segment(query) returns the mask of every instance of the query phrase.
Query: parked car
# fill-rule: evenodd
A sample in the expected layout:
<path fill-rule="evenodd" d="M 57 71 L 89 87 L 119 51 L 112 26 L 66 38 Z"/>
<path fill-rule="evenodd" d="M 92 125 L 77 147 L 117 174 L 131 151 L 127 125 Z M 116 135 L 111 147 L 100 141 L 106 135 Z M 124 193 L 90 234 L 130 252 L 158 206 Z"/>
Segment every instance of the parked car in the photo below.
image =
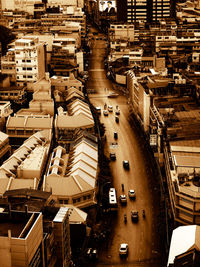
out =
<path fill-rule="evenodd" d="M 123 204 L 127 204 L 127 198 L 125 194 L 121 195 L 120 196 L 120 203 Z"/>
<path fill-rule="evenodd" d="M 129 165 L 129 161 L 128 160 L 124 160 L 123 163 L 123 165 L 124 169 L 125 169 L 129 170 L 130 166 Z"/>
<path fill-rule="evenodd" d="M 107 110 L 103 110 L 103 114 L 104 116 L 108 116 L 108 111 Z"/>
<path fill-rule="evenodd" d="M 116 160 L 116 154 L 113 152 L 111 152 L 110 155 L 110 159 L 114 161 Z"/>
<path fill-rule="evenodd" d="M 120 256 L 123 255 L 127 255 L 128 253 L 128 244 L 126 243 L 121 243 L 120 246 L 119 250 L 119 254 Z"/>
<path fill-rule="evenodd" d="M 136 197 L 135 191 L 132 189 L 131 188 L 128 192 L 129 198 L 131 199 L 135 199 Z"/>
<path fill-rule="evenodd" d="M 114 139 L 117 140 L 118 138 L 118 133 L 116 132 L 114 132 Z"/>
<path fill-rule="evenodd" d="M 139 218 L 138 211 L 131 211 L 131 218 L 133 222 L 138 222 Z"/>

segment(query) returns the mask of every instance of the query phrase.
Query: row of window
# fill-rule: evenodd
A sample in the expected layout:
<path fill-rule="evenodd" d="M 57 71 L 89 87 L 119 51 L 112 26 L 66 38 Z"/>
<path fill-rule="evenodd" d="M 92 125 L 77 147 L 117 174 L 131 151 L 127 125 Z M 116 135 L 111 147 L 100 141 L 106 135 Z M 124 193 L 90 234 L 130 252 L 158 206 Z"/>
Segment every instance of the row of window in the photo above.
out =
<path fill-rule="evenodd" d="M 85 201 L 92 198 L 92 195 L 90 194 L 88 195 L 87 195 L 77 198 L 73 198 L 72 200 L 74 205 L 75 202 L 76 203 L 83 201 Z M 69 204 L 69 199 L 59 199 L 59 204 Z"/>
<path fill-rule="evenodd" d="M 17 96 L 21 93 L 19 92 L 14 93 L 10 92 L 0 92 L 0 97 L 5 96 Z"/>

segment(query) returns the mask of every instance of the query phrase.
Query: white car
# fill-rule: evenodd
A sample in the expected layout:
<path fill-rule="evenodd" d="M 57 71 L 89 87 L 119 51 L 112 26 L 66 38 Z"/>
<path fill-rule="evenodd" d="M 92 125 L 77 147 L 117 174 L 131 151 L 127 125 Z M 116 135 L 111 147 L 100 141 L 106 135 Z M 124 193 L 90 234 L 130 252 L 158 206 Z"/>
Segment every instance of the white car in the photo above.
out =
<path fill-rule="evenodd" d="M 126 204 L 127 202 L 127 198 L 125 194 L 124 195 L 120 195 L 120 200 L 121 204 Z"/>
<path fill-rule="evenodd" d="M 113 106 L 109 105 L 108 104 L 108 108 L 107 106 L 109 112 L 113 112 Z"/>
<path fill-rule="evenodd" d="M 108 116 L 108 111 L 107 110 L 103 110 L 103 114 L 104 116 Z"/>
<path fill-rule="evenodd" d="M 129 198 L 134 199 L 136 198 L 136 195 L 134 190 L 132 189 L 131 188 L 128 192 Z"/>
<path fill-rule="evenodd" d="M 116 109 L 115 114 L 116 115 L 120 115 L 120 109 Z"/>
<path fill-rule="evenodd" d="M 99 115 L 101 114 L 101 107 L 96 107 L 96 110 Z"/>
<path fill-rule="evenodd" d="M 128 253 L 128 244 L 126 243 L 121 243 L 120 246 L 119 251 L 119 255 L 127 255 Z"/>

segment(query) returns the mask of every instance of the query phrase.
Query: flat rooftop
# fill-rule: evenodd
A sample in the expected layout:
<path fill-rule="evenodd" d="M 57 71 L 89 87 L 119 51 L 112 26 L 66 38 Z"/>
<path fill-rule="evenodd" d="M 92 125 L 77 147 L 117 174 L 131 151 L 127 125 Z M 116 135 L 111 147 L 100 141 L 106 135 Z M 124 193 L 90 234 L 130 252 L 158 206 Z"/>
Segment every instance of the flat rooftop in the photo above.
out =
<path fill-rule="evenodd" d="M 187 97 L 173 96 L 168 97 L 164 96 L 166 97 L 161 97 L 155 98 L 154 103 L 157 109 L 162 117 L 164 121 L 167 126 L 167 135 L 169 140 L 200 139 L 200 108 L 191 97 L 185 96 Z"/>
<path fill-rule="evenodd" d="M 0 236 L 8 236 L 8 230 L 11 230 L 11 235 L 12 237 L 16 237 L 25 238 L 31 228 L 35 222 L 39 215 L 39 213 L 35 213 L 27 212 L 29 213 L 24 212 L 10 211 L 11 212 L 6 212 L 0 213 Z M 25 232 L 24 230 L 25 228 L 26 226 L 26 230 Z M 24 231 L 24 235 L 23 232 L 23 230 Z"/>

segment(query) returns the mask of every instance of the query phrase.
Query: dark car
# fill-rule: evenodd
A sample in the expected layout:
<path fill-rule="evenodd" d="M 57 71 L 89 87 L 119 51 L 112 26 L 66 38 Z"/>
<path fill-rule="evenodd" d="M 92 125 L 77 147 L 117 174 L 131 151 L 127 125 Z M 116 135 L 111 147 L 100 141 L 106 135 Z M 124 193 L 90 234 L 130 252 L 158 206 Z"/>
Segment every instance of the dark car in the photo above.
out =
<path fill-rule="evenodd" d="M 129 161 L 128 160 L 124 160 L 123 163 L 123 165 L 124 169 L 125 169 L 129 170 L 130 166 L 129 165 Z"/>
<path fill-rule="evenodd" d="M 118 123 L 119 123 L 119 117 L 117 116 L 115 116 L 115 122 Z"/>
<path fill-rule="evenodd" d="M 131 218 L 133 222 L 138 222 L 139 218 L 138 211 L 131 211 Z"/>
<path fill-rule="evenodd" d="M 88 248 L 87 252 L 86 253 L 87 258 L 91 260 L 96 260 L 98 258 L 97 251 L 96 249 L 92 248 Z"/>
<path fill-rule="evenodd" d="M 114 132 L 114 139 L 117 140 L 118 138 L 118 133 L 116 132 Z"/>
<path fill-rule="evenodd" d="M 110 155 L 110 159 L 114 161 L 116 160 L 116 154 L 113 152 L 111 152 Z"/>

